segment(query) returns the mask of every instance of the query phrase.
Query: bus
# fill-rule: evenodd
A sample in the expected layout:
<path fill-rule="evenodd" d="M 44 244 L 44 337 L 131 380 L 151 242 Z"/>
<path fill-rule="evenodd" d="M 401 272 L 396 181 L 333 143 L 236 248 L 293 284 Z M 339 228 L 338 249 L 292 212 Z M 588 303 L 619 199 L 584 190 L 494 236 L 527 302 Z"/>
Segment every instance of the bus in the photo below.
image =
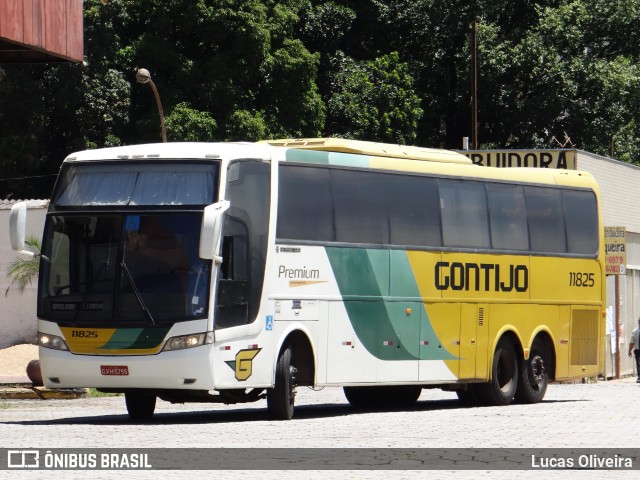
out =
<path fill-rule="evenodd" d="M 293 417 L 297 387 L 342 387 L 348 402 L 359 409 L 412 406 L 426 387 L 455 392 L 461 401 L 475 406 L 541 402 L 551 381 L 595 377 L 602 371 L 605 321 L 604 240 L 597 185 L 588 172 L 544 169 L 499 169 L 474 165 L 463 155 L 449 151 L 329 138 L 277 140 L 252 143 L 172 143 L 126 146 L 77 152 L 64 159 L 50 202 L 42 242 L 37 301 L 39 357 L 46 388 L 90 388 L 123 394 L 129 418 L 150 421 L 158 399 L 174 403 L 201 402 L 243 403 L 265 399 L 270 418 L 285 420 Z M 13 206 L 9 227 L 14 250 L 24 251 L 25 204 Z"/>

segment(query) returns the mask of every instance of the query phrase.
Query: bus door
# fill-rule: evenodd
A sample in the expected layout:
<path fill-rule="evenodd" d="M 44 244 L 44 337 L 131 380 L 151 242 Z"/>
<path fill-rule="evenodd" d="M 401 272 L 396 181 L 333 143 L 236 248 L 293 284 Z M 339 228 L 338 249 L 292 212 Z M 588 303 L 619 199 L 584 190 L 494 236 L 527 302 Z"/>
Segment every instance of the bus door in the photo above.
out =
<path fill-rule="evenodd" d="M 483 368 L 481 359 L 486 358 L 487 342 L 487 334 L 488 314 L 489 310 L 488 305 L 476 304 L 462 304 L 461 308 L 459 364 L 458 379 L 472 379 L 483 378 L 485 368 Z"/>

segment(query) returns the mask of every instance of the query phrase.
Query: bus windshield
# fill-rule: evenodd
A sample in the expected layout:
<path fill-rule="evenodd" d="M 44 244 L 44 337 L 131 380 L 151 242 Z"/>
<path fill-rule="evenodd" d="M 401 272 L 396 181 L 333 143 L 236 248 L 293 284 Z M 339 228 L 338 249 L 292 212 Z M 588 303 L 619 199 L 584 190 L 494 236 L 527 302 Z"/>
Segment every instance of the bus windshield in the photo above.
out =
<path fill-rule="evenodd" d="M 211 262 L 199 258 L 199 238 L 204 206 L 215 201 L 219 176 L 219 162 L 203 162 L 179 160 L 165 160 L 156 162 L 82 162 L 65 164 L 56 185 L 43 236 L 43 259 L 40 279 L 38 314 L 40 318 L 67 324 L 98 325 L 153 325 L 207 317 Z"/>
<path fill-rule="evenodd" d="M 199 258 L 198 253 L 201 213 L 168 213 L 160 214 L 53 215 L 48 218 L 45 234 L 44 258 L 40 294 L 40 317 L 64 323 L 99 323 L 153 324 L 206 317 L 211 263 Z"/>

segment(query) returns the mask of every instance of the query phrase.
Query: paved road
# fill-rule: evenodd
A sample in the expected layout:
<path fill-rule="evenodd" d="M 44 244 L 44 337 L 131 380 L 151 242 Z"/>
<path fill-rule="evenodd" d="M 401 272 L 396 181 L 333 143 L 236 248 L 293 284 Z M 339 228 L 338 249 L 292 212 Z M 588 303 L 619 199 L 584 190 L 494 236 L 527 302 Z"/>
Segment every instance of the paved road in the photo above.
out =
<path fill-rule="evenodd" d="M 425 390 L 415 408 L 391 412 L 357 413 L 349 407 L 340 389 L 309 390 L 299 389 L 296 413 L 292 422 L 268 421 L 265 402 L 238 406 L 207 404 L 172 405 L 159 400 L 153 424 L 130 424 L 122 397 L 69 400 L 0 400 L 0 448 L 132 448 L 177 447 L 208 448 L 216 447 L 323 448 L 467 448 L 489 447 L 510 448 L 640 448 L 640 408 L 640 387 L 633 378 L 594 384 L 550 385 L 544 402 L 536 405 L 512 405 L 508 407 L 462 407 L 453 394 L 436 390 Z M 360 472 L 274 472 L 236 471 L 228 473 L 224 478 L 368 478 L 537 478 L 637 478 L 638 471 L 565 471 L 559 472 L 463 472 L 430 471 Z M 115 478 L 116 472 L 47 472 L 47 478 Z M 165 478 L 164 474 L 138 471 L 120 474 L 129 478 Z M 182 471 L 169 473 L 169 478 L 198 478 L 198 473 Z M 1 472 L 10 474 L 7 478 L 27 478 L 20 472 Z"/>

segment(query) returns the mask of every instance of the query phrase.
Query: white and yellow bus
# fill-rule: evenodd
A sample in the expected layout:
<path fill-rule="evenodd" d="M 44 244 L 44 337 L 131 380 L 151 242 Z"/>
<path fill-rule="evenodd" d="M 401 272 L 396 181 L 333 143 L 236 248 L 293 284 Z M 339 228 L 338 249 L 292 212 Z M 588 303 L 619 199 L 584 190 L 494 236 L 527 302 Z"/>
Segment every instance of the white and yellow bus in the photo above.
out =
<path fill-rule="evenodd" d="M 464 402 L 499 405 L 542 401 L 549 381 L 597 376 L 603 361 L 605 286 L 602 225 L 597 185 L 587 172 L 530 169 L 496 169 L 472 165 L 467 158 L 454 152 L 334 139 L 309 139 L 248 143 L 175 143 L 132 146 L 76 152 L 65 159 L 51 200 L 44 231 L 38 293 L 38 338 L 42 375 L 47 388 L 94 387 L 105 392 L 123 392 L 130 418 L 152 418 L 157 398 L 172 402 L 249 402 L 265 398 L 272 419 L 290 419 L 293 414 L 296 386 L 342 387 L 349 402 L 358 407 L 406 405 L 416 401 L 424 387 L 454 390 Z M 14 249 L 23 250 L 24 204 L 13 208 L 11 236 Z"/>

